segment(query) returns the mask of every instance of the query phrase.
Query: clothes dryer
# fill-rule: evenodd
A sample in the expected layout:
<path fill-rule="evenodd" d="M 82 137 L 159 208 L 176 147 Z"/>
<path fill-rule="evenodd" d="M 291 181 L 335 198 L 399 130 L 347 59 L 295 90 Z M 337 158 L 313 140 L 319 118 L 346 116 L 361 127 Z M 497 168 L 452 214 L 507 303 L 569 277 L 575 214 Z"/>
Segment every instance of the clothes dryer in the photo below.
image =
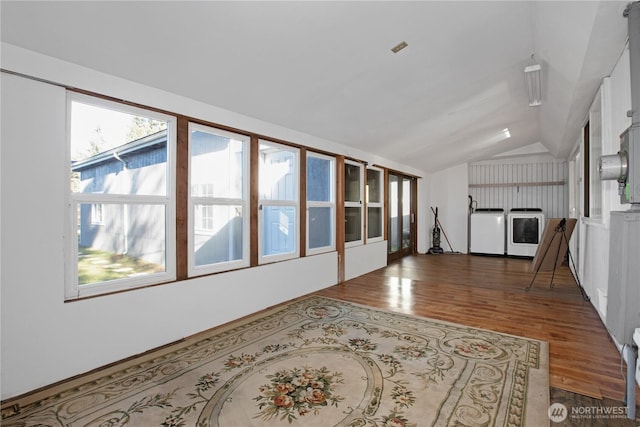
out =
<path fill-rule="evenodd" d="M 545 224 L 545 216 L 541 209 L 537 208 L 522 208 L 520 209 L 511 209 L 507 217 L 507 242 L 506 247 L 507 255 L 513 256 L 530 257 L 534 257 L 536 253 L 538 245 L 541 240 L 542 234 Z"/>

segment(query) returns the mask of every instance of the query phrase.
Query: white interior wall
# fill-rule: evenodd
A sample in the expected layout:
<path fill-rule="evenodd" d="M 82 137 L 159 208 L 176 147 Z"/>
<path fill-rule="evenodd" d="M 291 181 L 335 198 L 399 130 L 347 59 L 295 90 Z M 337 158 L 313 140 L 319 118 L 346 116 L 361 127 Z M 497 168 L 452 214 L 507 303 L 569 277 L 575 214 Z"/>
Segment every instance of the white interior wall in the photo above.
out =
<path fill-rule="evenodd" d="M 584 205 L 580 206 L 581 216 L 581 223 L 579 227 L 579 256 L 580 264 L 578 268 L 582 284 L 602 319 L 606 321 L 608 286 L 610 239 L 610 211 L 628 210 L 629 204 L 620 204 L 616 181 L 604 181 L 602 185 L 602 217 L 597 219 L 584 217 Z M 602 155 L 615 154 L 620 148 L 619 136 L 631 123 L 631 119 L 627 117 L 626 112 L 631 109 L 629 51 L 626 49 L 609 77 L 604 80 L 600 90 L 601 104 L 595 107 L 601 110 L 602 130 Z M 584 145 L 579 141 L 581 153 L 580 159 L 584 159 Z M 585 191 L 583 186 L 580 191 Z"/>
<path fill-rule="evenodd" d="M 282 302 L 335 284 L 337 280 L 337 256 L 335 252 L 226 273 L 72 302 L 64 302 L 63 237 L 67 185 L 65 181 L 66 119 L 66 91 L 60 87 L 3 73 L 0 77 L 2 87 L 1 174 L 2 213 L 1 218 L 1 321 L 2 399 L 6 399 L 154 348 Z M 7 45 L 2 43 L 2 68 L 151 106 L 357 158 L 417 175 L 424 173 L 343 146 L 158 90 Z M 346 270 L 366 272 L 379 267 L 387 245 L 377 244 L 365 249 L 375 253 L 346 266 Z"/>
<path fill-rule="evenodd" d="M 541 208 L 547 218 L 562 218 L 568 216 L 568 166 L 565 159 L 557 159 L 547 154 L 476 162 L 469 165 L 469 193 L 475 201 L 475 208 L 503 208 L 506 214 L 513 208 Z M 551 185 L 546 184 L 563 182 L 563 184 Z M 514 185 L 516 184 L 532 184 L 530 185 Z"/>
<path fill-rule="evenodd" d="M 12 76 L 2 76 L 2 177 L 3 214 L 2 219 L 2 397 L 7 398 L 168 343 L 289 299 L 335 284 L 337 276 L 336 252 L 281 263 L 73 302 L 64 303 L 63 234 L 65 207 L 65 91 L 60 88 Z M 8 177 L 15 177 L 14 185 L 8 185 Z"/>
<path fill-rule="evenodd" d="M 417 220 L 417 253 L 426 253 L 430 245 L 430 238 L 429 236 L 431 228 L 429 221 L 430 216 L 425 214 L 419 214 Z M 430 179 L 424 178 L 419 178 L 417 184 L 417 200 L 416 200 L 418 212 L 428 212 L 428 199 Z"/>
<path fill-rule="evenodd" d="M 454 251 L 467 253 L 468 201 L 468 164 L 464 163 L 432 174 L 428 178 L 430 184 L 426 207 L 429 227 L 426 234 L 427 244 L 427 249 L 432 246 L 431 235 L 434 223 L 434 216 L 430 209 L 438 207 L 438 219 L 442 227 L 441 238 L 441 247 L 447 252 L 452 250 L 449 246 L 448 239 Z"/>
<path fill-rule="evenodd" d="M 583 260 L 584 264 L 581 269 L 582 273 L 581 282 L 586 293 L 591 299 L 591 303 L 597 310 L 603 321 L 606 320 L 608 279 L 609 253 L 609 236 L 610 232 L 609 228 L 600 224 L 585 222 L 583 229 L 585 234 L 583 239 L 581 239 L 582 251 L 584 255 Z"/>
<path fill-rule="evenodd" d="M 373 270 L 387 266 L 387 241 L 380 241 L 364 245 L 356 246 L 345 249 L 345 280 L 349 280 Z"/>

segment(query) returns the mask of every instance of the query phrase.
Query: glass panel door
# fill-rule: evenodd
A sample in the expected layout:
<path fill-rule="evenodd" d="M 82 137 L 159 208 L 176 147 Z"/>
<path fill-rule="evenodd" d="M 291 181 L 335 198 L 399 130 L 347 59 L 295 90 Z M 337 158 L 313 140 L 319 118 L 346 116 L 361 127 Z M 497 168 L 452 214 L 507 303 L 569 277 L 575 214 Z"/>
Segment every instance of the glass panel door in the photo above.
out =
<path fill-rule="evenodd" d="M 389 250 L 388 248 L 389 253 L 397 253 L 400 249 L 400 220 L 398 208 L 399 204 L 399 188 L 398 184 L 399 180 L 398 176 L 393 174 L 389 174 Z"/>
<path fill-rule="evenodd" d="M 415 253 L 416 232 L 415 219 L 415 207 L 416 179 L 411 177 L 393 173 L 389 173 L 389 233 L 388 260 L 390 261 Z"/>
<path fill-rule="evenodd" d="M 402 201 L 401 205 L 402 213 L 402 249 L 406 250 L 411 247 L 412 240 L 411 237 L 411 228 L 412 224 L 411 217 L 411 179 L 403 176 L 402 183 Z"/>

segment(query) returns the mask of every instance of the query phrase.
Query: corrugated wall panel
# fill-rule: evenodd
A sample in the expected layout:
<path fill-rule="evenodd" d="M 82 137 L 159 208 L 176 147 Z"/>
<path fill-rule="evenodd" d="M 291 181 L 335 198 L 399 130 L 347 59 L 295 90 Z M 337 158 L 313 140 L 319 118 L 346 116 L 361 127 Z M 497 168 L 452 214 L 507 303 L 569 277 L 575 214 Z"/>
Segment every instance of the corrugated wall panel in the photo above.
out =
<path fill-rule="evenodd" d="M 484 162 L 469 165 L 469 193 L 475 202 L 475 208 L 502 208 L 507 212 L 514 208 L 541 208 L 548 218 L 562 218 L 568 215 L 568 189 L 567 185 L 568 167 L 567 162 L 557 161 L 525 163 Z M 548 185 L 548 183 L 559 183 L 563 184 Z"/>

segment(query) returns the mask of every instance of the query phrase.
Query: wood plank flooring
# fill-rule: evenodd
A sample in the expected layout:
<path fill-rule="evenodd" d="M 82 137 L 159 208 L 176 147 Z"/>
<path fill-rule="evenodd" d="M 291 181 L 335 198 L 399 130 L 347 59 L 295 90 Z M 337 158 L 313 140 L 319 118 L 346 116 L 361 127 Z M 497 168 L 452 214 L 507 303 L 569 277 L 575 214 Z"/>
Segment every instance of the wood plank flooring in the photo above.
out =
<path fill-rule="evenodd" d="M 452 322 L 545 341 L 549 342 L 550 362 L 550 388 L 563 390 L 583 396 L 566 394 L 562 402 L 573 402 L 574 406 L 594 406 L 599 403 L 594 399 L 608 399 L 623 402 L 625 393 L 624 367 L 620 362 L 620 356 L 593 306 L 583 298 L 567 266 L 560 267 L 556 274 L 554 290 L 549 288 L 551 273 L 540 273 L 532 289 L 528 293 L 524 290 L 534 275 L 529 270 L 531 260 L 453 254 L 409 256 L 393 262 L 386 267 L 320 291 L 314 294 L 399 312 Z M 115 364 L 4 402 L 3 409 L 11 410 L 14 404 L 25 404 L 51 394 L 76 382 L 82 383 L 93 375 L 102 376 L 110 369 L 119 369 L 124 365 Z M 639 425 L 627 420 L 619 420 L 618 425 Z M 135 356 L 121 363 L 136 361 Z M 156 354 L 151 350 L 145 357 Z M 594 398 L 593 402 L 582 395 Z"/>
<path fill-rule="evenodd" d="M 549 342 L 550 360 L 550 386 L 600 399 L 604 397 L 620 401 L 624 400 L 625 382 L 619 354 L 594 307 L 583 298 L 567 266 L 563 265 L 556 273 L 553 290 L 549 286 L 552 273 L 540 273 L 530 291 L 524 291 L 534 275 L 529 271 L 531 260 L 454 254 L 409 256 L 391 263 L 387 267 L 320 291 L 316 294 L 409 314 L 423 316 L 545 341 Z"/>

